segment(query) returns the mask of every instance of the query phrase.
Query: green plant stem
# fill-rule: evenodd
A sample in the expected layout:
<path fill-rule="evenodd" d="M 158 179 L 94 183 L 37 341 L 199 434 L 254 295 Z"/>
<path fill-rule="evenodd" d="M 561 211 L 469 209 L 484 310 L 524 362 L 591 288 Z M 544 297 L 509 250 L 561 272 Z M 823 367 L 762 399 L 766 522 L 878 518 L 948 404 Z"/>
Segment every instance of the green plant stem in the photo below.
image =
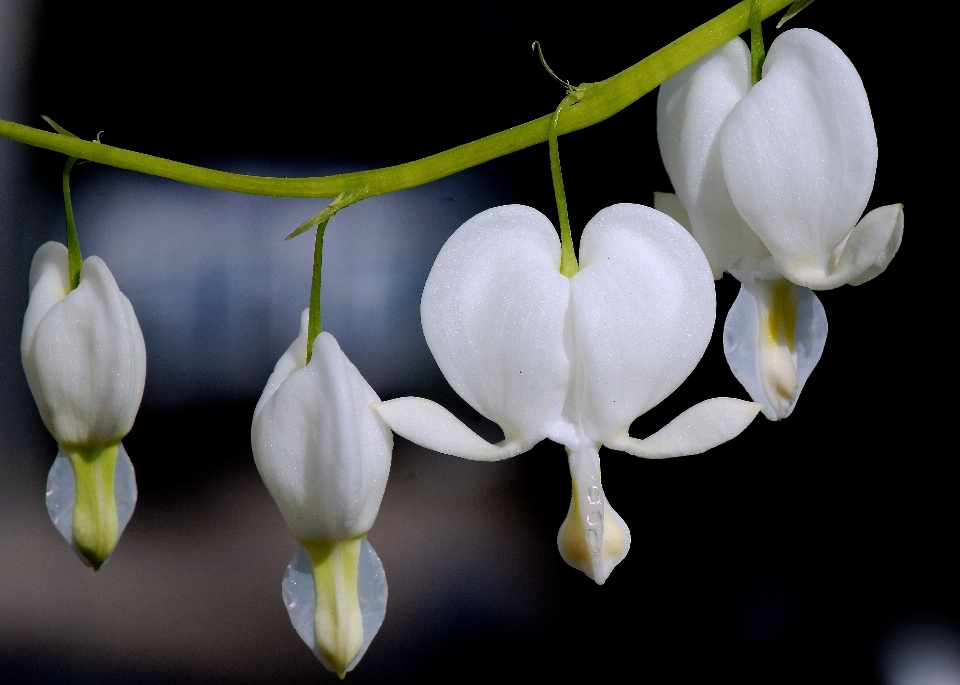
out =
<path fill-rule="evenodd" d="M 577 273 L 579 269 L 573 244 L 559 157 L 557 132 L 561 111 L 568 107 L 571 102 L 576 100 L 576 94 L 570 93 L 561 102 L 557 108 L 551 121 L 548 136 L 551 173 L 559 217 L 561 244 L 561 252 L 560 271 L 565 277 L 572 278 Z"/>
<path fill-rule="evenodd" d="M 321 306 L 321 291 L 322 257 L 324 236 L 329 218 L 323 220 L 318 224 L 315 242 L 314 257 L 310 299 L 309 307 L 306 358 L 306 362 L 308 365 L 312 357 L 313 345 L 316 338 L 322 331 Z"/>
<path fill-rule="evenodd" d="M 751 0 L 751 7 L 749 19 L 750 29 L 751 53 L 751 81 L 752 85 L 756 85 L 762 77 L 762 67 L 765 57 L 765 52 L 761 26 L 762 14 L 761 0 Z"/>
<path fill-rule="evenodd" d="M 71 291 L 79 286 L 83 259 L 80 249 L 77 235 L 70 190 L 70 174 L 77 159 L 76 157 L 69 157 L 64 168 L 62 178 L 62 186 L 64 199 L 66 220 L 66 240 L 68 252 L 68 265 L 70 277 L 70 285 Z"/>
<path fill-rule="evenodd" d="M 427 183 L 510 153 L 545 141 L 552 113 L 538 119 L 419 160 L 387 168 L 321 177 L 283 178 L 241 175 L 190 165 L 94 142 L 85 141 L 0 119 L 0 137 L 112 166 L 211 188 L 251 194 L 286 197 L 329 198 L 345 193 L 351 193 L 354 201 Z M 557 130 L 561 135 L 599 123 L 648 93 L 665 80 L 748 29 L 751 0 L 745 0 L 618 74 L 594 85 L 586 97 L 566 114 Z M 761 0 L 762 16 L 766 18 L 790 4 L 790 0 Z"/>

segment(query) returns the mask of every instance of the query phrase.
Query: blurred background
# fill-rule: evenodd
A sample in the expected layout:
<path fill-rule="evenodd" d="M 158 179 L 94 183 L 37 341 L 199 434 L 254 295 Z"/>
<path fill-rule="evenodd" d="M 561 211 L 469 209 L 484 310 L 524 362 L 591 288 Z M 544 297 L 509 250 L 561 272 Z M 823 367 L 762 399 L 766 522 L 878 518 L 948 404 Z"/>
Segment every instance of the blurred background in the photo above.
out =
<path fill-rule="evenodd" d="M 872 3 L 820 1 L 791 21 L 827 34 L 857 65 L 870 97 L 881 150 L 870 209 L 898 201 L 906 205 L 906 238 L 890 269 L 874 282 L 820 294 L 830 323 L 829 342 L 793 416 L 778 425 L 760 418 L 739 438 L 704 455 L 660 462 L 602 451 L 605 491 L 634 534 L 631 552 L 602 588 L 565 565 L 554 538 L 569 505 L 569 475 L 563 448 L 549 442 L 502 464 L 478 464 L 428 452 L 398 438 L 384 504 L 369 538 L 384 563 L 390 590 L 386 621 L 349 682 L 611 678 L 653 682 L 960 684 L 960 594 L 956 559 L 958 504 L 950 393 L 955 381 L 948 257 L 932 231 L 948 228 L 945 180 L 932 171 L 956 138 L 936 117 L 938 59 L 915 18 L 885 13 Z M 0 683 L 334 682 L 295 634 L 281 601 L 279 581 L 296 545 L 255 472 L 249 445 L 251 412 L 273 365 L 295 336 L 309 293 L 312 234 L 285 243 L 282 238 L 326 201 L 259 198 L 201 189 L 90 164 L 74 168 L 74 200 L 83 254 L 103 256 L 135 308 L 148 346 L 147 387 L 136 425 L 124 443 L 135 465 L 140 493 L 135 514 L 110 561 L 96 575 L 80 563 L 50 523 L 42 496 L 57 445 L 42 426 L 20 366 L 19 341 L 31 255 L 47 239 L 63 240 L 62 156 L 0 141 Z M 0 117 L 38 127 L 44 114 L 79 136 L 161 156 L 239 172 L 296 176 L 372 168 L 422 157 L 551 112 L 564 93 L 544 72 L 529 44 L 538 39 L 553 70 L 574 83 L 605 79 L 727 8 L 726 1 L 635 7 L 600 0 L 569 15 L 552 3 L 345 4 L 278 2 L 252 7 L 217 1 L 130 4 L 107 0 L 0 0 Z M 323 323 L 383 399 L 414 393 L 441 401 L 493 440 L 498 432 L 450 392 L 424 344 L 418 314 L 421 288 L 440 245 L 465 219 L 491 206 L 519 201 L 556 216 L 545 144 L 416 189 L 365 201 L 340 213 L 328 229 L 324 264 Z M 597 211 L 616 202 L 652 203 L 652 191 L 672 189 L 656 149 L 654 92 L 600 125 L 561 138 L 561 155 L 574 235 Z M 695 403 L 712 396 L 746 396 L 725 364 L 718 333 L 739 285 L 729 276 L 718 282 L 718 328 L 702 362 L 681 389 L 634 424 L 632 434 L 646 436 Z M 767 46 L 778 34 L 768 21 Z"/>

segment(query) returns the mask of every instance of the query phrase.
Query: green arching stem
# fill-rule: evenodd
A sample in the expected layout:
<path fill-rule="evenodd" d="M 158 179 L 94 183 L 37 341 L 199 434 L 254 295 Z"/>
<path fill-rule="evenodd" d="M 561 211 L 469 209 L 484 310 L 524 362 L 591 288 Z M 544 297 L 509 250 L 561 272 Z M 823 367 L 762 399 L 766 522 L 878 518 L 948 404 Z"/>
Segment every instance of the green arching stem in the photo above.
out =
<path fill-rule="evenodd" d="M 568 214 L 567 203 L 563 183 L 558 150 L 557 130 L 561 111 L 571 103 L 576 101 L 579 93 L 569 93 L 558 106 L 551 121 L 548 136 L 551 173 L 558 211 L 561 237 L 561 252 L 560 273 L 571 279 L 577 273 L 579 269 L 573 244 Z"/>
<path fill-rule="evenodd" d="M 323 220 L 318 224 L 315 242 L 313 267 L 309 308 L 306 356 L 306 361 L 308 365 L 312 357 L 313 345 L 315 339 L 322 331 L 321 306 L 321 281 L 323 245 L 324 235 L 329 218 Z"/>
<path fill-rule="evenodd" d="M 387 168 L 312 178 L 281 178 L 241 175 L 190 165 L 103 144 L 81 140 L 0 119 L 0 137 L 96 162 L 206 187 L 250 194 L 284 197 L 329 198 L 348 192 L 354 201 L 427 183 L 510 153 L 545 141 L 552 113 L 538 119 L 419 160 Z M 745 0 L 659 50 L 633 66 L 606 80 L 595 84 L 577 106 L 568 111 L 556 132 L 561 135 L 596 124 L 623 109 L 678 72 L 748 29 L 752 0 Z M 768 17 L 789 5 L 791 0 L 760 0 L 762 18 Z"/>
<path fill-rule="evenodd" d="M 762 77 L 762 67 L 765 57 L 765 52 L 761 26 L 762 14 L 761 0 L 752 0 L 749 20 L 750 28 L 751 50 L 751 85 L 756 85 Z"/>
<path fill-rule="evenodd" d="M 78 157 L 69 157 L 64 168 L 62 178 L 62 186 L 64 199 L 66 219 L 66 240 L 68 252 L 68 263 L 70 278 L 70 287 L 71 291 L 79 286 L 83 260 L 78 241 L 70 191 L 70 174 Z"/>

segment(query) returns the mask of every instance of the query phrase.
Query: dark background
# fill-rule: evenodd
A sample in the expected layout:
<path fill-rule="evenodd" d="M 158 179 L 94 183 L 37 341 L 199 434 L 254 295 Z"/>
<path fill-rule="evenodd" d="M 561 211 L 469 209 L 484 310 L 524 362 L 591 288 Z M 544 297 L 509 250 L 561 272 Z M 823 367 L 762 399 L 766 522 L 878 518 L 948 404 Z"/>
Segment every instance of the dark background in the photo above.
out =
<path fill-rule="evenodd" d="M 383 558 L 391 591 L 386 623 L 349 681 L 562 678 L 616 678 L 649 682 L 898 683 L 894 661 L 914 644 L 959 679 L 956 447 L 949 437 L 956 372 L 948 259 L 935 236 L 945 231 L 948 195 L 934 169 L 955 143 L 953 130 L 937 122 L 936 59 L 918 21 L 866 3 L 820 0 L 790 23 L 819 30 L 840 46 L 857 66 L 871 100 L 881 154 L 870 206 L 905 203 L 904 245 L 886 273 L 864 286 L 820 293 L 830 324 L 829 342 L 793 416 L 778 424 L 759 418 L 741 437 L 704 455 L 660 462 L 602 451 L 604 490 L 633 533 L 631 553 L 601 588 L 562 562 L 553 542 L 569 502 L 569 474 L 561 447 L 548 442 L 502 465 L 476 465 L 421 451 L 398 438 L 391 483 L 371 540 Z M 173 1 L 151 4 L 51 0 L 31 7 L 8 1 L 3 38 L 19 44 L 24 61 L 3 115 L 38 127 L 43 113 L 80 136 L 164 157 L 231 168 L 245 160 L 311 175 L 337 168 L 371 168 L 418 158 L 543 115 L 554 108 L 564 93 L 543 71 L 529 44 L 538 39 L 554 72 L 575 83 L 605 79 L 727 8 L 721 1 L 634 7 L 600 1 L 564 13 L 553 3 L 355 4 L 274 2 L 251 9 L 234 3 Z M 132 434 L 124 441 L 138 471 L 139 510 L 109 565 L 96 576 L 82 568 L 44 517 L 41 487 L 55 446 L 40 424 L 19 368 L 18 342 L 30 256 L 40 243 L 61 233 L 60 156 L 4 143 L 7 165 L 18 163 L 4 193 L 3 465 L 0 510 L 0 682 L 333 682 L 291 630 L 279 599 L 280 576 L 293 547 L 255 474 L 249 447 L 249 424 L 258 391 L 219 392 L 199 380 L 161 398 L 149 388 Z M 600 125 L 561 138 L 561 156 L 574 236 L 597 211 L 616 202 L 652 203 L 652 191 L 671 189 L 655 143 L 655 92 Z M 518 201 L 556 216 L 545 144 L 490 163 L 461 183 L 463 215 L 435 229 L 445 236 L 475 210 Z M 724 362 L 718 331 L 740 285 L 728 275 L 718 283 L 718 328 L 701 364 L 682 388 L 634 424 L 633 434 L 647 436 L 692 404 L 713 396 L 746 397 Z M 371 382 L 384 398 L 412 393 L 434 397 L 476 422 L 434 371 L 379 376 L 370 366 Z M 78 195 L 92 206 L 118 175 L 89 165 L 74 172 Z M 252 350 L 257 359 L 275 360 L 286 344 Z M 274 361 L 253 364 L 261 388 Z M 424 242 L 426 269 L 443 237 Z M 415 317 L 417 289 L 411 285 L 407 318 Z M 273 227 L 278 241 L 295 223 Z M 779 33 L 767 22 L 766 45 Z M 28 17 L 14 31 L 10 16 Z"/>

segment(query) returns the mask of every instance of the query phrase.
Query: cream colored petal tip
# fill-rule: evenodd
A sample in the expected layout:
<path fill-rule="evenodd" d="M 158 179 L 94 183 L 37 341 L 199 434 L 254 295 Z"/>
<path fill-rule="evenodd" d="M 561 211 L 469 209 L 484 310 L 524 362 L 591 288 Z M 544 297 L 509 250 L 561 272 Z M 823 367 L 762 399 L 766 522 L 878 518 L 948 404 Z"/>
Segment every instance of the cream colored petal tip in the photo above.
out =
<path fill-rule="evenodd" d="M 755 401 L 764 405 L 763 412 L 768 420 L 778 421 L 790 416 L 808 379 L 823 353 L 828 330 L 827 320 L 823 306 L 814 292 L 807 288 L 792 286 L 796 291 L 796 317 L 794 327 L 794 351 L 793 355 L 795 388 L 789 397 L 770 396 L 767 389 L 776 385 L 770 382 L 769 345 L 761 341 L 761 328 L 758 295 L 763 296 L 762 291 L 754 292 L 746 286 L 742 287 L 726 318 L 723 333 L 724 354 L 733 374 Z"/>
<path fill-rule="evenodd" d="M 604 443 L 609 448 L 626 452 L 635 456 L 647 458 L 664 458 L 700 454 L 737 436 L 749 425 L 761 410 L 763 405 L 733 398 L 712 398 L 694 406 L 684 412 L 655 434 L 645 439 L 632 438 L 624 433 Z"/>
<path fill-rule="evenodd" d="M 472 431 L 451 413 L 440 405 L 432 401 L 416 397 L 404 397 L 371 405 L 395 433 L 417 444 L 440 453 L 478 461 L 498 461 L 515 456 L 529 448 L 518 441 L 505 441 L 498 445 L 491 444 Z"/>
<path fill-rule="evenodd" d="M 298 548 L 286 569 L 282 583 L 282 597 L 292 624 L 299 636 L 324 666 L 333 673 L 339 672 L 323 654 L 317 644 L 315 628 L 316 592 L 313 567 L 309 553 L 301 544 Z M 382 623 L 386 612 L 387 588 L 385 573 L 380 559 L 365 537 L 361 542 L 357 582 L 357 592 L 362 621 L 363 638 L 359 651 L 344 669 L 344 674 L 353 670 L 365 654 Z"/>

